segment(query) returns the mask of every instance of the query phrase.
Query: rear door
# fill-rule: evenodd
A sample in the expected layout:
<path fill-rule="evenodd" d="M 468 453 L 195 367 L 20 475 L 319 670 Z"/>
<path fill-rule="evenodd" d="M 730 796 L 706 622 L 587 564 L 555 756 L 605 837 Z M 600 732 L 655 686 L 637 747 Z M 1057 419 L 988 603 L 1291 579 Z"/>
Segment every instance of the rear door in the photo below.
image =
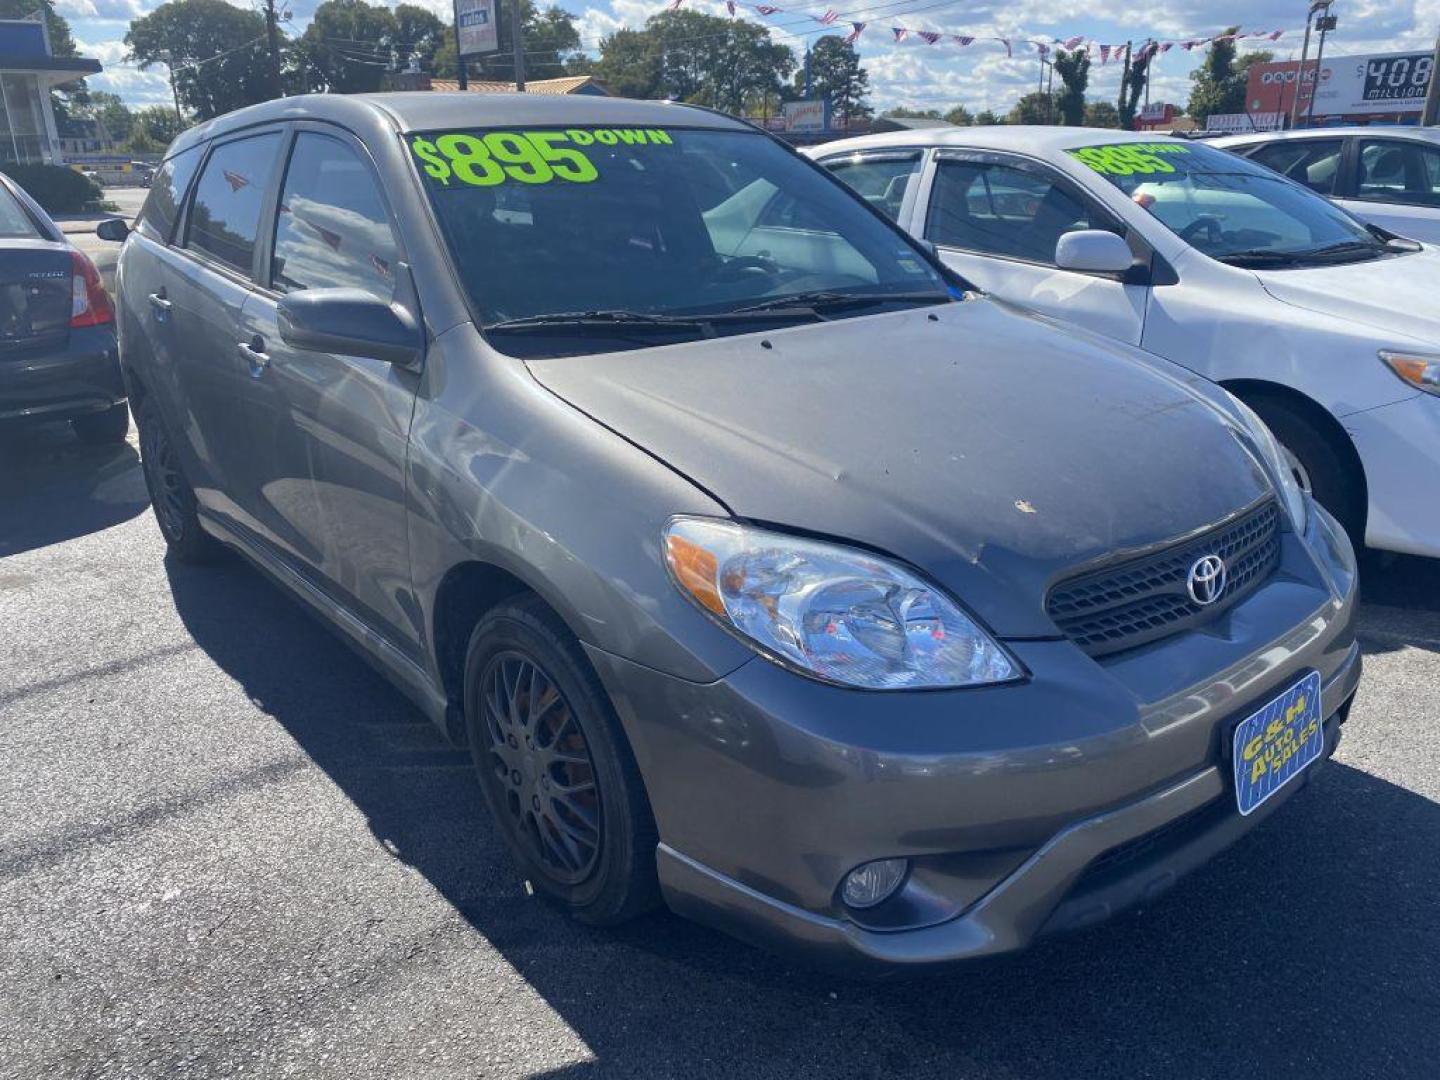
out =
<path fill-rule="evenodd" d="M 246 300 L 240 337 L 267 360 L 256 381 L 266 392 L 253 400 L 268 407 L 257 423 L 274 448 L 267 474 L 256 478 L 265 493 L 265 527 L 300 571 L 414 659 L 418 654 L 418 635 L 402 601 L 408 595 L 409 567 L 404 498 L 407 443 L 418 374 L 378 360 L 290 348 L 280 337 L 276 308 L 283 295 L 302 290 L 346 287 L 365 290 L 387 301 L 397 300 L 397 281 L 408 272 L 389 208 L 371 158 L 357 139 L 328 125 L 298 124 L 266 238 L 267 257 L 260 291 Z"/>
<path fill-rule="evenodd" d="M 1150 286 L 1126 283 L 1113 277 L 1061 270 L 1053 262 L 1057 243 L 1066 232 L 1100 228 L 1128 238 L 1136 251 L 1144 244 L 1069 178 L 1044 163 L 1015 155 L 976 151 L 938 150 L 928 167 L 913 232 L 934 243 L 942 260 L 980 288 L 1018 304 L 1078 324 L 1130 344 L 1140 343 Z"/>
<path fill-rule="evenodd" d="M 172 432 L 184 446 L 198 500 L 207 510 L 252 533 L 259 527 L 256 460 L 270 451 L 248 426 L 248 399 L 255 395 L 256 363 L 241 347 L 240 311 L 253 289 L 258 236 L 263 206 L 277 177 L 283 129 L 274 126 L 213 143 L 199 172 L 182 222 L 178 244 L 166 249 L 161 280 L 164 313 L 174 345 L 177 398 L 181 407 L 180 427 Z"/>
<path fill-rule="evenodd" d="M 1399 235 L 1432 244 L 1440 244 L 1440 147 L 1416 140 L 1385 137 L 1360 137 L 1355 139 L 1355 191 L 1340 204 L 1359 216 Z"/>

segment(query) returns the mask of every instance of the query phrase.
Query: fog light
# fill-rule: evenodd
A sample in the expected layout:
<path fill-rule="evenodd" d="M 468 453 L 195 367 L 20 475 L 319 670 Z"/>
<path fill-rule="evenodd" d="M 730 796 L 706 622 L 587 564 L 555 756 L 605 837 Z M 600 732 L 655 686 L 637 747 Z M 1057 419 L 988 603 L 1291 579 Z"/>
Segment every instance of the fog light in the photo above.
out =
<path fill-rule="evenodd" d="M 861 865 L 847 874 L 842 887 L 842 899 L 847 906 L 859 909 L 874 907 L 890 897 L 902 883 L 908 869 L 908 860 L 899 858 L 877 860 Z"/>

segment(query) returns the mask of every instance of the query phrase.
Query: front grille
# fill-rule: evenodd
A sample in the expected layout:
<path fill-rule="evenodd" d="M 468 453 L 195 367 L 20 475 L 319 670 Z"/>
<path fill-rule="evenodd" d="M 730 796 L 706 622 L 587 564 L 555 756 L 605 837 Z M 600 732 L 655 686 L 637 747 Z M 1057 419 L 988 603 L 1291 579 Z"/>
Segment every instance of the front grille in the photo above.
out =
<path fill-rule="evenodd" d="M 1091 656 L 1108 655 L 1164 637 L 1213 618 L 1256 589 L 1275 569 L 1280 559 L 1279 510 L 1273 499 L 1230 523 L 1140 557 L 1061 581 L 1047 595 L 1046 610 L 1062 632 Z M 1213 554 L 1225 560 L 1228 582 L 1218 601 L 1206 606 L 1198 605 L 1187 592 L 1187 576 L 1196 559 Z"/>

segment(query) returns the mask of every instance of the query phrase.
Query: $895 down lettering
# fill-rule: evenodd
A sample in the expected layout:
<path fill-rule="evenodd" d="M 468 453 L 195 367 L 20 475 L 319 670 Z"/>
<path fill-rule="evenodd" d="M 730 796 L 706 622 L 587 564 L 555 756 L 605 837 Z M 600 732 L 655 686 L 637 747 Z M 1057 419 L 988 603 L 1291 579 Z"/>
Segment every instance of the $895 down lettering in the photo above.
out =
<path fill-rule="evenodd" d="M 429 138 L 420 135 L 411 140 L 411 148 L 426 174 L 435 182 L 449 187 L 452 181 L 474 186 L 493 186 L 509 181 L 530 184 L 543 184 L 558 180 L 576 183 L 590 183 L 599 176 L 593 161 L 576 146 L 653 145 L 673 145 L 670 134 L 656 129 L 571 129 L 562 131 L 493 131 L 485 133 L 452 132 Z"/>

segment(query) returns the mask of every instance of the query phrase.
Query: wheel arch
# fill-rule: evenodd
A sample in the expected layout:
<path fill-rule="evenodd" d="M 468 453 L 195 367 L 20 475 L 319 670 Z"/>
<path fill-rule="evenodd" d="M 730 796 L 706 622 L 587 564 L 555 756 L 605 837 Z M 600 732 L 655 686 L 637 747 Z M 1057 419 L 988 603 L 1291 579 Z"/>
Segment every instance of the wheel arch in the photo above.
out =
<path fill-rule="evenodd" d="M 1281 402 L 1304 417 L 1314 428 L 1337 452 L 1346 463 L 1359 487 L 1359 505 L 1367 516 L 1369 503 L 1368 484 L 1363 462 L 1348 432 L 1329 410 L 1309 396 L 1287 385 L 1259 379 L 1236 378 L 1219 381 L 1219 385 L 1249 405 L 1253 405 L 1255 398 L 1265 398 Z"/>

